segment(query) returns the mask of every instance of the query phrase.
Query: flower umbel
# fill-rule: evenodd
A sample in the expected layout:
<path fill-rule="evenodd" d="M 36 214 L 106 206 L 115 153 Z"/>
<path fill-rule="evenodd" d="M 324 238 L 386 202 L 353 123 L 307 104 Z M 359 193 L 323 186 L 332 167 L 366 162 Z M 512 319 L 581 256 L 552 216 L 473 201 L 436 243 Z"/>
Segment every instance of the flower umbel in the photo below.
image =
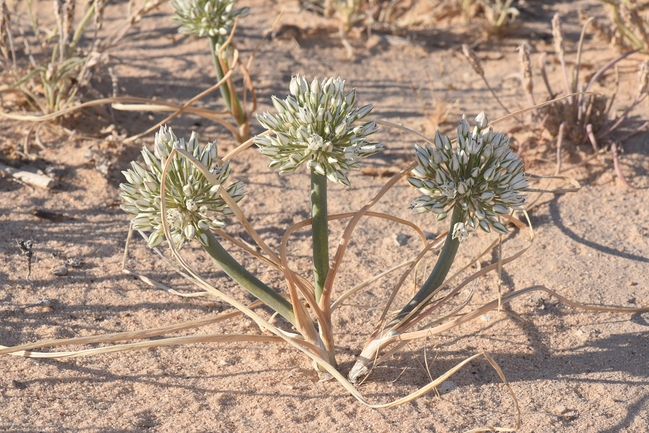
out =
<path fill-rule="evenodd" d="M 122 172 L 128 182 L 120 185 L 121 190 L 120 194 L 124 202 L 120 207 L 126 212 L 134 215 L 133 229 L 153 232 L 149 235 L 148 243 L 151 248 L 159 245 L 164 239 L 164 231 L 162 225 L 160 198 L 160 188 L 162 180 L 162 171 L 167 159 L 174 148 L 186 150 L 207 167 L 218 180 L 219 185 L 212 185 L 194 164 L 180 154 L 176 154 L 167 173 L 166 184 L 166 211 L 172 239 L 176 247 L 180 249 L 185 241 L 190 241 L 196 237 L 205 245 L 207 240 L 201 230 L 222 228 L 225 224 L 222 217 L 232 212 L 219 194 L 218 187 L 224 184 L 230 174 L 229 162 L 225 162 L 222 166 L 213 163 L 217 155 L 217 147 L 215 141 L 201 147 L 194 132 L 186 143 L 184 138 L 178 139 L 170 128 L 163 126 L 155 136 L 154 154 L 145 147 L 142 152 L 146 168 L 135 162 L 131 162 L 133 168 Z M 242 199 L 245 191 L 243 183 L 239 181 L 227 186 L 226 190 L 237 203 Z"/>
<path fill-rule="evenodd" d="M 259 146 L 261 153 L 271 158 L 270 167 L 279 167 L 281 174 L 293 172 L 301 165 L 305 165 L 334 182 L 338 182 L 350 186 L 347 174 L 352 168 L 357 168 L 361 158 L 375 154 L 382 149 L 381 143 L 368 142 L 367 137 L 378 130 L 375 120 L 368 121 L 356 126 L 353 125 L 367 116 L 373 108 L 371 104 L 359 108 L 355 108 L 356 96 L 355 89 L 345 93 L 345 81 L 339 77 L 325 79 L 320 82 L 316 79 L 309 84 L 304 77 L 297 75 L 290 82 L 290 96 L 283 100 L 273 97 L 273 104 L 278 114 L 265 113 L 256 117 L 263 126 L 275 135 L 258 137 L 254 141 Z"/>
<path fill-rule="evenodd" d="M 173 19 L 181 24 L 179 31 L 181 33 L 194 35 L 200 37 L 208 36 L 226 38 L 234 22 L 235 18 L 240 17 L 245 17 L 250 12 L 248 7 L 234 9 L 234 0 L 176 0 L 171 2 L 176 14 Z"/>
<path fill-rule="evenodd" d="M 458 135 L 456 148 L 452 147 L 450 139 L 436 131 L 434 146 L 416 147 L 418 166 L 412 170 L 413 177 L 408 178 L 409 183 L 424 195 L 413 201 L 410 206 L 414 212 L 434 211 L 439 221 L 446 218 L 450 209 L 459 205 L 464 213 L 464 221 L 453 228 L 453 238 L 458 238 L 461 242 L 467 235 L 466 226 L 474 229 L 478 227 L 489 233 L 492 229 L 499 233 L 508 233 L 507 229 L 499 220 L 498 216 L 507 213 L 512 209 L 521 209 L 525 202 L 525 195 L 520 193 L 527 188 L 528 184 L 523 168 L 523 161 L 509 148 L 509 139 L 500 132 L 494 133 L 492 127 L 483 132 L 488 122 L 484 113 L 480 113 L 476 118 L 476 124 L 471 134 L 469 124 L 464 116 L 457 129 Z"/>

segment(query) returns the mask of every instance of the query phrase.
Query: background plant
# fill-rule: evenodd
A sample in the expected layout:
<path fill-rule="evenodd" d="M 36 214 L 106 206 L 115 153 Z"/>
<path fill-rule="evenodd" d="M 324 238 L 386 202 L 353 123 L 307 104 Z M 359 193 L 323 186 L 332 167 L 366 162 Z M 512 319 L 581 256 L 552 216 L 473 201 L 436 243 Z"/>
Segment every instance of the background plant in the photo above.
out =
<path fill-rule="evenodd" d="M 166 0 L 129 0 L 126 17 L 105 35 L 100 36 L 99 31 L 103 23 L 105 0 L 96 0 L 83 3 L 84 9 L 79 12 L 76 0 L 53 0 L 54 23 L 43 22 L 36 11 L 34 1 L 15 2 L 11 11 L 6 0 L 0 0 L 0 49 L 2 57 L 2 75 L 8 84 L 2 91 L 19 90 L 25 97 L 25 101 L 32 111 L 47 114 L 65 109 L 77 103 L 86 96 L 97 97 L 97 93 L 91 85 L 92 77 L 107 61 L 106 53 L 117 44 L 141 18 Z"/>
<path fill-rule="evenodd" d="M 487 35 L 494 36 L 503 36 L 510 32 L 514 26 L 517 18 L 520 12 L 514 5 L 514 0 L 453 0 L 439 2 L 437 6 L 437 19 L 444 16 L 451 15 L 461 15 L 465 22 L 473 22 L 478 20 L 482 29 Z"/>
<path fill-rule="evenodd" d="M 238 127 L 238 142 L 245 142 L 250 136 L 250 119 L 256 108 L 256 98 L 250 77 L 238 58 L 238 52 L 231 42 L 230 34 L 234 32 L 235 21 L 239 18 L 245 17 L 249 12 L 249 8 L 245 7 L 236 9 L 234 0 L 178 0 L 170 2 L 175 11 L 174 21 L 181 24 L 179 32 L 185 34 L 208 38 L 216 74 L 217 81 L 222 81 L 236 63 L 243 71 L 245 76 L 242 97 L 240 98 L 233 84 L 232 79 L 228 77 L 219 89 L 228 113 L 234 117 Z M 248 90 L 253 98 L 253 105 L 251 109 L 246 108 Z"/>
<path fill-rule="evenodd" d="M 556 139 L 557 166 L 555 174 L 561 172 L 561 155 L 566 146 L 564 140 L 574 147 L 589 142 L 595 152 L 601 151 L 601 140 L 611 149 L 616 173 L 622 184 L 631 188 L 620 169 L 618 148 L 619 143 L 649 126 L 648 121 L 629 118 L 630 114 L 647 96 L 647 74 L 648 69 L 646 61 L 640 64 L 638 71 L 638 90 L 632 102 L 623 110 L 622 114 L 612 117 L 611 113 L 619 87 L 619 75 L 616 64 L 636 51 L 629 51 L 614 58 L 602 66 L 585 83 L 579 80 L 584 76 L 581 72 L 582 51 L 587 29 L 594 19 L 589 19 L 583 26 L 574 63 L 575 67 L 569 70 L 564 45 L 564 37 L 560 23 L 560 17 L 557 13 L 552 20 L 553 44 L 555 55 L 561 67 L 565 96 L 561 97 L 553 90 L 546 71 L 546 53 L 539 55 L 539 66 L 541 77 L 547 93 L 545 102 L 537 104 L 537 99 L 534 93 L 533 75 L 529 49 L 525 43 L 519 47 L 519 58 L 521 69 L 519 76 L 530 107 L 534 112 L 533 119 L 541 129 L 549 132 L 552 137 Z M 475 71 L 483 80 L 494 98 L 506 112 L 511 113 L 489 84 L 480 61 L 474 52 L 464 45 L 463 53 Z M 610 69 L 615 67 L 616 78 L 614 90 L 610 95 L 594 93 L 593 86 Z M 626 128 L 626 132 L 618 137 L 613 137 L 613 133 Z"/>
<path fill-rule="evenodd" d="M 646 61 L 640 64 L 638 73 L 639 81 L 637 92 L 634 99 L 619 116 L 611 117 L 611 112 L 619 87 L 619 75 L 616 64 L 634 52 L 629 51 L 611 60 L 597 70 L 587 83 L 580 83 L 582 52 L 584 38 L 592 18 L 584 24 L 578 46 L 574 69 L 569 72 L 565 58 L 564 38 L 560 23 L 560 17 L 557 13 L 552 20 L 554 50 L 563 72 L 565 92 L 574 95 L 536 109 L 536 118 L 542 128 L 548 131 L 557 141 L 557 174 L 561 169 L 561 154 L 564 138 L 573 145 L 589 142 L 595 152 L 599 152 L 602 139 L 609 145 L 612 153 L 616 172 L 620 180 L 625 186 L 630 187 L 619 167 L 618 154 L 618 144 L 623 140 L 649 126 L 646 121 L 640 120 L 641 126 L 632 126 L 639 121 L 628 118 L 632 111 L 647 97 L 648 91 L 647 81 L 648 65 Z M 615 67 L 616 78 L 614 91 L 611 95 L 599 94 L 585 94 L 591 91 L 595 83 L 612 67 Z M 531 82 L 532 77 L 529 57 L 526 53 L 526 47 L 521 47 L 521 61 L 524 89 L 531 99 L 534 100 Z M 556 95 L 552 89 L 545 70 L 545 56 L 541 55 L 539 62 L 541 73 L 548 95 L 548 100 L 554 99 Z M 612 138 L 614 131 L 627 127 L 627 132 L 620 137 Z"/>
<path fill-rule="evenodd" d="M 646 3 L 644 5 L 636 0 L 602 0 L 609 8 L 612 24 L 611 28 L 605 28 L 600 26 L 596 26 L 597 30 L 606 35 L 611 41 L 627 47 L 639 50 L 646 54 L 649 54 L 649 16 Z"/>

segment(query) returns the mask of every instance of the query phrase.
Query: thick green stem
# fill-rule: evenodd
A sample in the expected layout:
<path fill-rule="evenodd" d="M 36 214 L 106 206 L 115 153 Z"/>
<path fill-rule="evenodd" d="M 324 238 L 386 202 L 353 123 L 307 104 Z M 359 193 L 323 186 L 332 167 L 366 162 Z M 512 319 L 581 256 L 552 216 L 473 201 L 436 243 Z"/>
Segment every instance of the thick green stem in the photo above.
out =
<path fill-rule="evenodd" d="M 258 279 L 248 271 L 229 254 L 220 244 L 214 235 L 208 229 L 200 232 L 207 236 L 208 244 L 203 246 L 204 250 L 209 254 L 223 271 L 250 293 L 256 297 L 282 316 L 296 327 L 296 321 L 294 312 L 292 306 L 289 301 L 284 298 Z"/>
<path fill-rule="evenodd" d="M 327 189 L 327 176 L 317 173 L 312 167 L 311 172 L 312 233 L 313 249 L 314 277 L 314 282 L 316 301 L 320 302 L 329 268 L 328 241 Z"/>
<path fill-rule="evenodd" d="M 423 302 L 429 299 L 430 295 L 439 289 L 446 278 L 455 258 L 459 245 L 459 239 L 453 239 L 453 231 L 455 224 L 463 221 L 464 216 L 464 212 L 458 204 L 453 209 L 449 230 L 444 245 L 433 270 L 430 275 L 421 288 L 407 305 L 406 305 L 386 329 L 399 322 L 414 310 L 423 308 Z"/>
<path fill-rule="evenodd" d="M 236 92 L 230 87 L 228 82 L 222 84 L 219 89 L 225 103 L 229 111 L 232 113 L 236 120 L 238 125 L 243 125 L 247 123 L 247 120 L 241 106 Z M 225 72 L 224 72 L 220 61 L 218 52 L 222 42 L 217 35 L 213 37 L 210 37 L 210 46 L 216 73 L 217 82 L 223 79 Z"/>

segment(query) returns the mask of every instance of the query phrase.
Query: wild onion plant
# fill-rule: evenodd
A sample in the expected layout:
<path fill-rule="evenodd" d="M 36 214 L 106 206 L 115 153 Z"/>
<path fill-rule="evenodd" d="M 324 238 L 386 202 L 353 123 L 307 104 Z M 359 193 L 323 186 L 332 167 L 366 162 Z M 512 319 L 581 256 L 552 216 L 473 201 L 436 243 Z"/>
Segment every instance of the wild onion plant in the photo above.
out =
<path fill-rule="evenodd" d="M 150 232 L 148 236 L 148 246 L 154 248 L 161 244 L 165 238 L 162 209 L 161 188 L 165 185 L 164 203 L 166 220 L 171 239 L 176 249 L 180 250 L 186 241 L 197 240 L 206 252 L 212 257 L 222 270 L 243 287 L 291 322 L 295 322 L 291 306 L 286 300 L 247 271 L 222 247 L 212 230 L 225 227 L 224 216 L 233 213 L 219 191 L 223 189 L 235 203 L 244 197 L 244 184 L 239 181 L 224 187 L 230 174 L 230 167 L 227 161 L 220 165 L 216 163 L 217 147 L 214 142 L 201 146 L 193 132 L 189 140 L 178 139 L 171 129 L 163 127 L 155 136 L 154 153 L 144 147 L 142 154 L 146 167 L 132 161 L 132 169 L 122 172 L 128 182 L 120 185 L 124 211 L 133 215 L 132 225 L 135 230 Z M 209 176 L 202 172 L 178 151 L 185 151 L 209 170 Z M 166 163 L 170 167 L 166 177 L 162 174 Z"/>
<path fill-rule="evenodd" d="M 340 78 L 330 78 L 319 81 L 315 79 L 309 84 L 305 78 L 298 75 L 292 79 L 289 87 L 291 95 L 284 99 L 272 98 L 277 114 L 267 112 L 258 116 L 259 122 L 273 135 L 256 137 L 254 141 L 261 153 L 271 158 L 270 167 L 278 167 L 280 174 L 291 173 L 304 165 L 311 173 L 311 206 L 315 300 L 322 310 L 326 321 L 330 322 L 330 293 L 325 293 L 329 269 L 327 193 L 327 180 L 350 186 L 347 174 L 351 169 L 358 168 L 361 159 L 379 152 L 383 146 L 379 143 L 367 141 L 368 136 L 377 131 L 376 121 L 371 120 L 360 123 L 374 109 L 371 104 L 356 108 L 356 90 L 345 91 L 345 81 Z M 332 340 L 324 343 L 333 350 Z M 321 324 L 321 330 L 330 324 Z"/>
<path fill-rule="evenodd" d="M 235 0 L 175 0 L 170 3 L 176 11 L 173 20 L 181 24 L 179 32 L 185 34 L 208 38 L 216 74 L 217 81 L 221 81 L 238 61 L 238 53 L 231 43 L 229 38 L 236 20 L 247 16 L 249 12 L 249 7 L 234 9 Z M 227 110 L 234 118 L 238 126 L 238 142 L 247 141 L 250 135 L 250 117 L 254 109 L 249 112 L 245 107 L 246 89 L 244 89 L 243 100 L 239 97 L 231 79 L 228 78 L 219 89 Z M 255 91 L 250 87 L 251 92 Z"/>
<path fill-rule="evenodd" d="M 492 127 L 487 128 L 488 121 L 484 112 L 477 115 L 473 132 L 464 117 L 457 128 L 456 147 L 452 146 L 451 139 L 437 131 L 433 145 L 416 146 L 417 167 L 412 170 L 412 176 L 406 180 L 423 195 L 411 202 L 412 212 L 419 213 L 430 211 L 436 214 L 436 220 L 443 220 L 451 215 L 447 237 L 433 270 L 418 292 L 385 327 L 380 323 L 348 375 L 352 383 L 366 373 L 382 347 L 393 342 L 397 336 L 411 325 L 431 302 L 436 293 L 441 289 L 454 260 L 460 244 L 468 236 L 469 230 L 479 228 L 488 233 L 508 234 L 503 217 L 513 210 L 522 210 L 525 203 L 525 197 L 522 193 L 528 186 L 521 159 L 511 150 L 508 138 L 501 132 L 495 133 Z"/>

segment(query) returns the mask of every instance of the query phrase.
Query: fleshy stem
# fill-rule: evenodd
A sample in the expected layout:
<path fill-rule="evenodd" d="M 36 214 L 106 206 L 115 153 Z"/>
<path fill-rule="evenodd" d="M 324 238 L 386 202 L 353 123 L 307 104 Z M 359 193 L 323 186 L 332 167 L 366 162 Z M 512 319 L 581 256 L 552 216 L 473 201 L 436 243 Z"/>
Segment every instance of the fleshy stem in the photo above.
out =
<path fill-rule="evenodd" d="M 247 121 L 236 92 L 230 87 L 230 83 L 226 82 L 219 89 L 226 105 L 235 118 L 239 126 L 244 125 Z M 220 37 L 216 36 L 210 38 L 210 46 L 216 73 L 217 82 L 223 79 L 225 74 L 219 57 L 219 48 L 221 45 Z"/>
<path fill-rule="evenodd" d="M 440 289 L 454 261 L 460 242 L 458 238 L 453 239 L 453 232 L 456 224 L 464 221 L 464 212 L 459 204 L 456 204 L 453 209 L 449 230 L 444 245 L 433 270 L 421 288 L 410 301 L 388 325 L 385 329 L 388 329 L 400 322 L 414 310 L 418 310 L 424 307 L 424 302 L 429 299 L 431 294 Z"/>
<path fill-rule="evenodd" d="M 412 299 L 388 325 L 381 330 L 377 330 L 371 339 L 367 343 L 350 371 L 348 376 L 351 382 L 355 383 L 360 377 L 368 373 L 371 365 L 377 357 L 383 345 L 401 332 L 403 326 L 416 317 L 416 313 L 424 307 L 426 301 L 435 291 L 439 290 L 449 271 L 456 255 L 459 245 L 459 238 L 453 239 L 453 230 L 456 223 L 463 221 L 464 213 L 460 205 L 456 204 L 453 209 L 449 231 L 444 245 L 434 268 L 427 280 Z"/>
<path fill-rule="evenodd" d="M 235 281 L 252 294 L 282 316 L 297 328 L 295 315 L 290 302 L 270 288 L 249 272 L 239 263 L 224 249 L 211 231 L 202 229 L 201 234 L 205 234 L 207 238 L 207 245 L 203 245 L 204 250 L 208 253 L 222 270 Z"/>
<path fill-rule="evenodd" d="M 316 301 L 320 302 L 329 268 L 328 243 L 328 226 L 327 203 L 327 180 L 326 176 L 318 173 L 312 167 L 311 172 L 312 235 L 313 250 L 314 282 Z"/>

